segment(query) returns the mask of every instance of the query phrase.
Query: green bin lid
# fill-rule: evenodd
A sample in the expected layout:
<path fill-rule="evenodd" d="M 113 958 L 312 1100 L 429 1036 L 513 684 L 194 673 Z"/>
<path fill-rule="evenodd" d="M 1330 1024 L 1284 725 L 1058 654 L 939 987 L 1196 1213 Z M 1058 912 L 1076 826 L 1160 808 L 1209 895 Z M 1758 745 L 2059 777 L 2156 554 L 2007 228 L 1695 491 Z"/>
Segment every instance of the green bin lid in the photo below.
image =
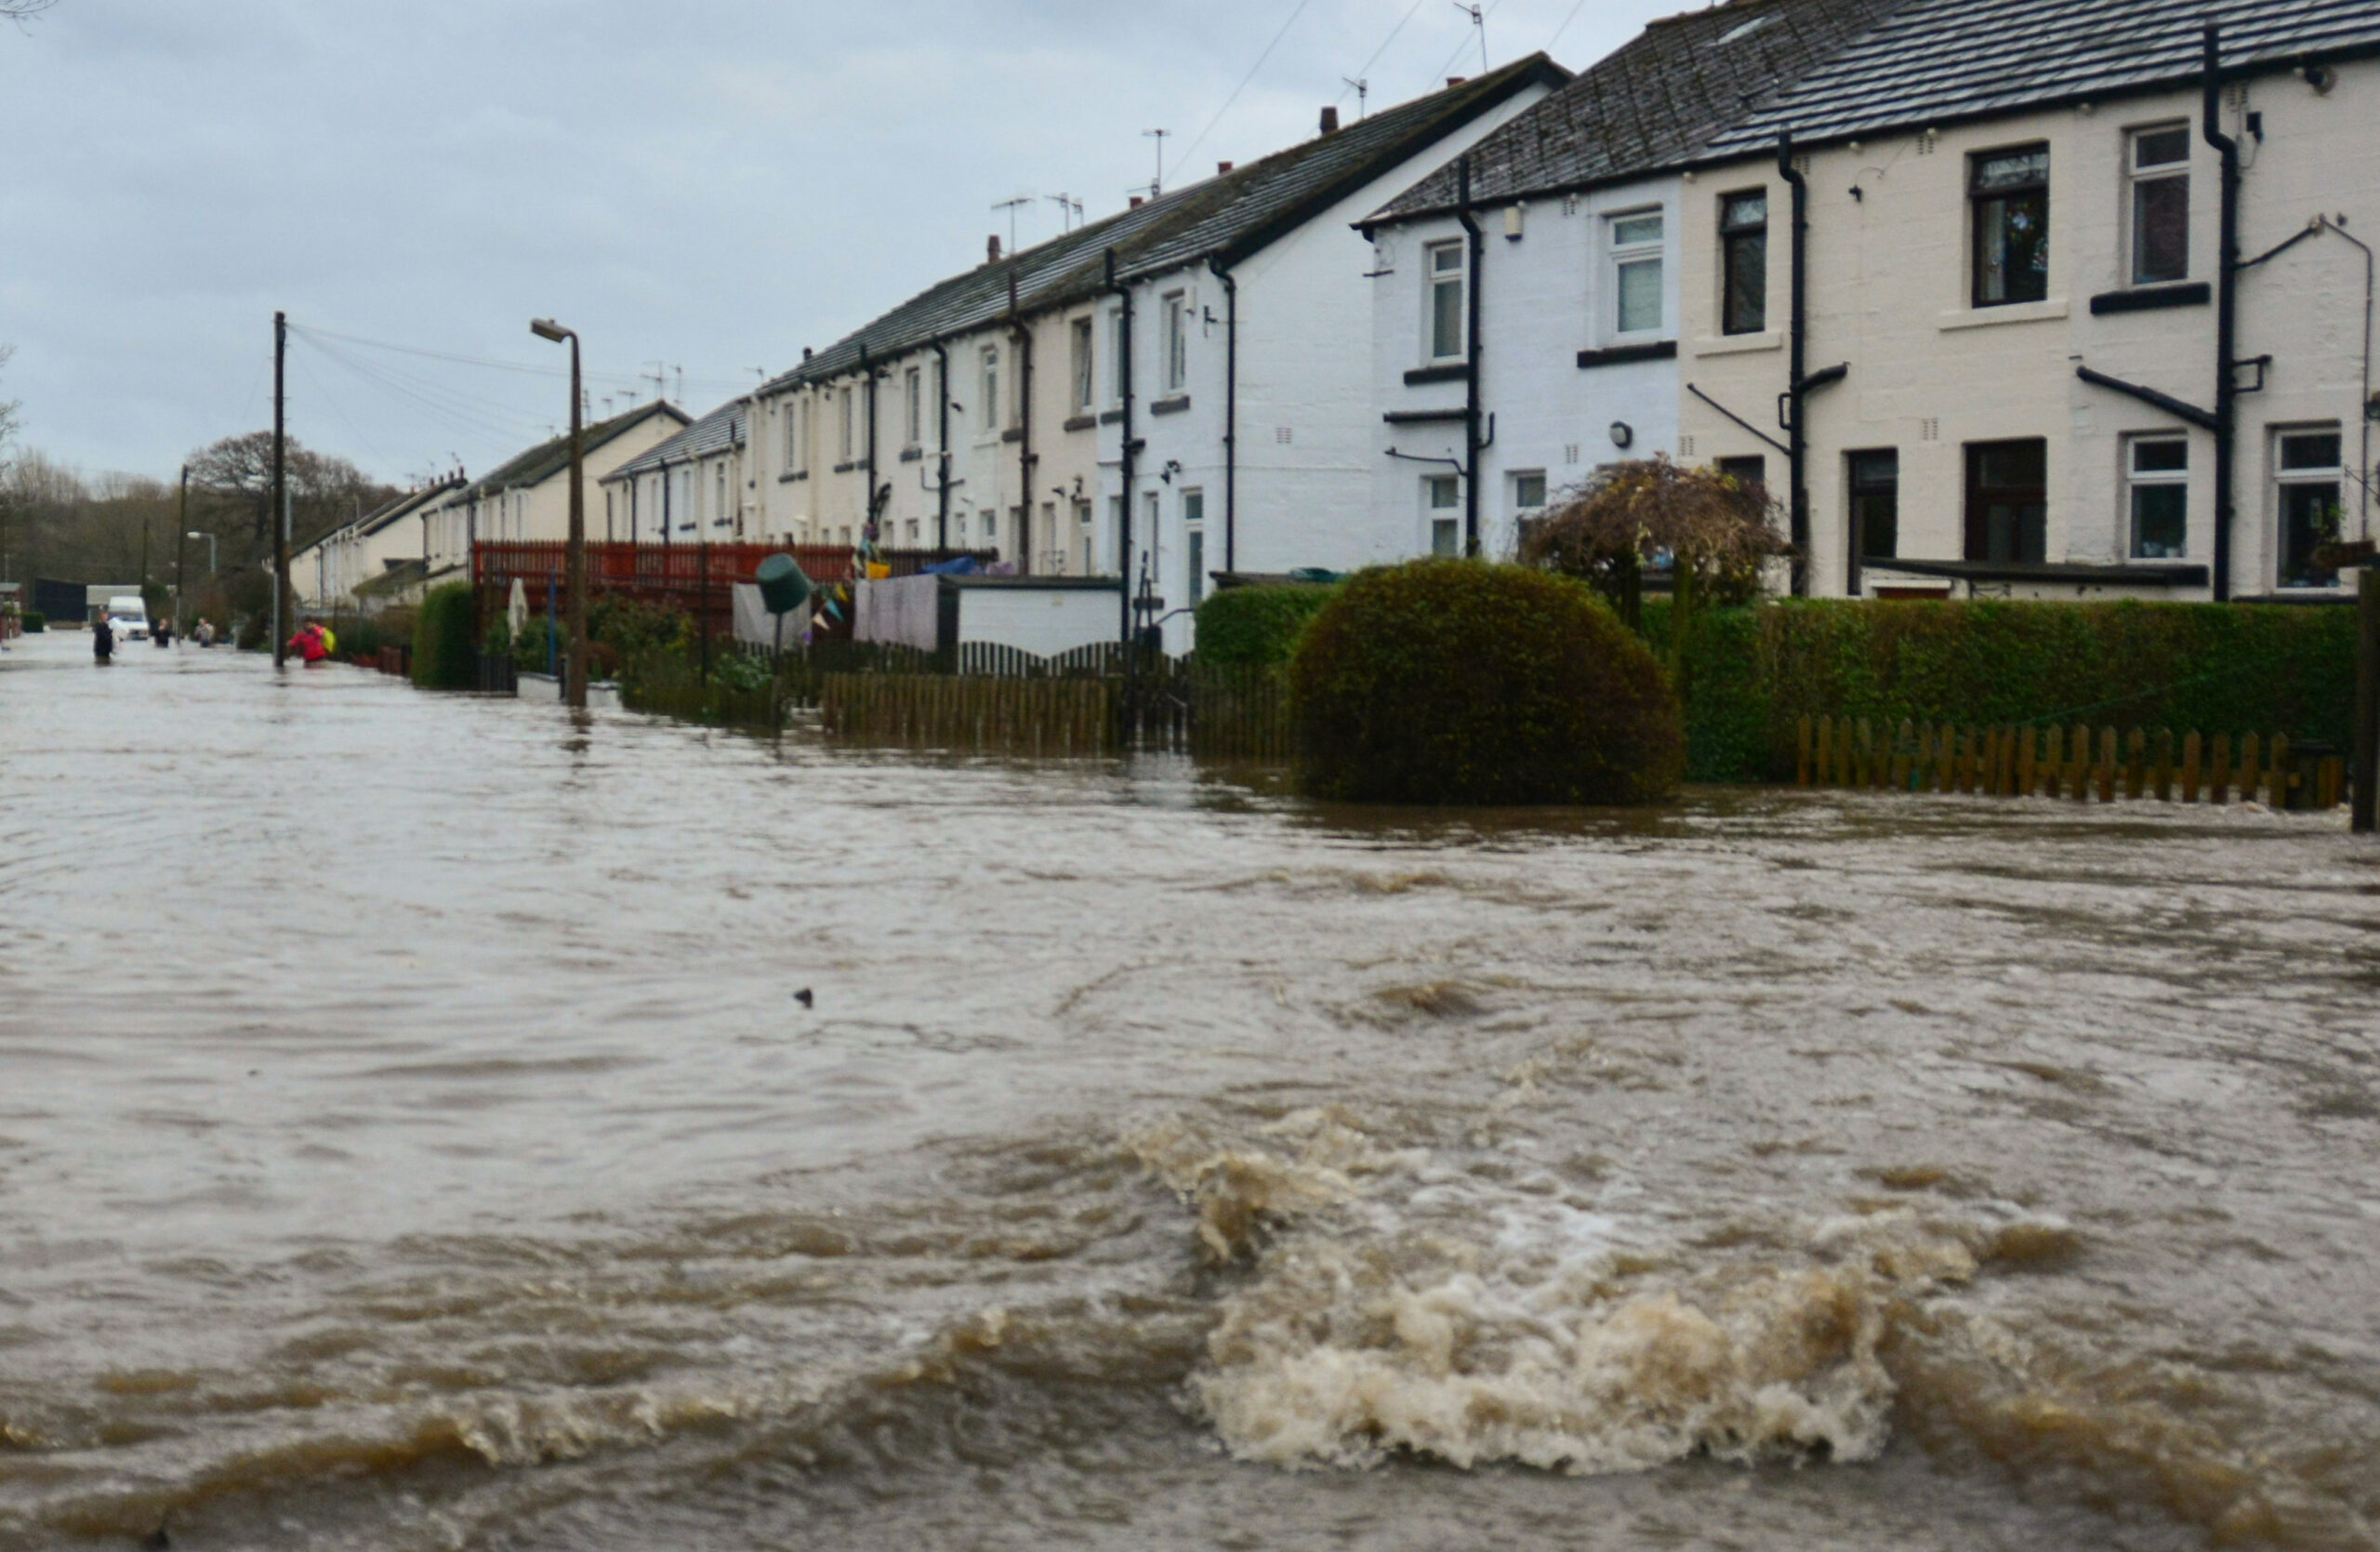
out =
<path fill-rule="evenodd" d="M 785 615 L 800 608 L 813 596 L 813 584 L 792 555 L 781 552 L 765 558 L 757 568 L 756 577 L 765 607 L 773 614 Z"/>

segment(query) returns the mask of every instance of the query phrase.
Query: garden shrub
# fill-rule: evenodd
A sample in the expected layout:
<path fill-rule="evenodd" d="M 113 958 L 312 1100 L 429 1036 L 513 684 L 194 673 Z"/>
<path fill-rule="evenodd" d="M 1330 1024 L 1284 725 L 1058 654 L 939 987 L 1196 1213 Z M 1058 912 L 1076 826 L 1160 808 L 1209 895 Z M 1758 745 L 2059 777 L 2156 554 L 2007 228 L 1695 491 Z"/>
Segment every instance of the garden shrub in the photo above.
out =
<path fill-rule="evenodd" d="M 27 634 L 46 632 L 46 616 L 40 611 L 27 610 L 21 616 L 21 623 L 23 630 Z"/>
<path fill-rule="evenodd" d="M 2160 728 L 2228 735 L 2280 733 L 2345 747 L 2353 696 L 2354 610 L 2340 607 L 2189 604 L 1977 601 L 1950 602 L 1802 601 L 1703 613 L 1687 650 L 1689 775 L 1696 780 L 1791 779 L 1800 717 L 1866 717 L 1877 723 L 2022 723 Z M 1662 604 L 1646 605 L 1646 635 L 1666 649 L 1669 613 Z"/>
<path fill-rule="evenodd" d="M 1309 621 L 1339 590 L 1335 586 L 1313 584 L 1282 584 L 1232 588 L 1213 592 L 1198 604 L 1196 614 L 1197 657 L 1202 665 L 1211 667 L 1260 667 L 1288 662 Z"/>
<path fill-rule="evenodd" d="M 1653 652 L 1583 583 L 1519 566 L 1436 559 L 1361 573 L 1335 595 L 1303 631 L 1289 668 L 1292 727 L 1301 784 L 1316 795 L 1346 800 L 1478 804 L 1650 803 L 1673 793 L 1686 760 L 1679 709 Z"/>
<path fill-rule="evenodd" d="M 456 581 L 429 590 L 421 603 L 416 618 L 412 664 L 413 681 L 418 688 L 452 690 L 472 688 L 477 683 L 472 624 L 474 603 L 470 584 Z"/>

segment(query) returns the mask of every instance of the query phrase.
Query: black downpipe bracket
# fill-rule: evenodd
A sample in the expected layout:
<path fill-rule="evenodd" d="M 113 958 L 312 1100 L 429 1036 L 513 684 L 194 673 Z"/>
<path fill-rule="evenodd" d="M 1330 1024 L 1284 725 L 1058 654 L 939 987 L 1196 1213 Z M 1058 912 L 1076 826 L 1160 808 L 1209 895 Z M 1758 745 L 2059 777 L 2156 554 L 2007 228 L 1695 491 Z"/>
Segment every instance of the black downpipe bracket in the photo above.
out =
<path fill-rule="evenodd" d="M 1472 211 L 1471 159 L 1466 155 L 1459 160 L 1457 219 L 1465 233 L 1467 248 L 1466 327 L 1467 364 L 1464 416 L 1466 446 L 1463 475 L 1464 495 L 1465 556 L 1475 559 L 1481 553 L 1479 485 L 1480 456 L 1482 451 L 1480 379 L 1482 356 L 1480 327 L 1484 234 Z"/>
<path fill-rule="evenodd" d="M 952 486 L 949 428 L 950 399 L 946 341 L 938 338 L 932 342 L 936 360 L 938 473 L 937 495 L 937 549 L 947 550 L 949 544 L 950 498 Z"/>
<path fill-rule="evenodd" d="M 2240 251 L 2239 209 L 2241 177 L 2239 143 L 2221 131 L 2220 33 L 2212 22 L 2204 28 L 2202 67 L 2202 133 L 2205 142 L 2221 155 L 2220 233 L 2216 287 L 2216 368 L 2214 408 L 2215 524 L 2214 537 L 2213 599 L 2228 603 L 2231 592 L 2233 530 L 2235 524 L 2237 290 Z"/>
<path fill-rule="evenodd" d="M 1130 663 L 1132 608 L 1130 573 L 1136 448 L 1132 364 L 1133 300 L 1130 285 L 1117 280 L 1115 250 L 1112 246 L 1104 251 L 1105 287 L 1120 298 L 1117 366 L 1120 403 L 1119 476 L 1120 499 L 1117 565 L 1120 584 L 1119 640 Z"/>
<path fill-rule="evenodd" d="M 1237 422 L 1236 401 L 1237 286 L 1229 268 L 1218 259 L 1210 259 L 1210 267 L 1223 288 L 1226 300 L 1226 382 L 1224 444 L 1225 458 L 1223 570 L 1236 572 L 1236 508 Z"/>
<path fill-rule="evenodd" d="M 1788 422 L 1790 540 L 1792 547 L 1791 591 L 1794 597 L 1807 596 L 1810 590 L 1809 550 L 1811 526 L 1806 476 L 1807 444 L 1805 398 L 1806 388 L 1806 274 L 1807 181 L 1794 166 L 1792 132 L 1780 134 L 1777 152 L 1779 176 L 1790 187 L 1790 283 Z"/>

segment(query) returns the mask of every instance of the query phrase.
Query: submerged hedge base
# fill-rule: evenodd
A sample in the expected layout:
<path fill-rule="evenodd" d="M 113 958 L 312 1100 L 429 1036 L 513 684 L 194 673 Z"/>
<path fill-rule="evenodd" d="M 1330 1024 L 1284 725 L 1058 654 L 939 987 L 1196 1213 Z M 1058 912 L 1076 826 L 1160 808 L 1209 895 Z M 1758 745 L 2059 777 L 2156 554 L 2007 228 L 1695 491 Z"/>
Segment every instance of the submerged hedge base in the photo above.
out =
<path fill-rule="evenodd" d="M 1698 612 L 1686 655 L 1688 777 L 1699 781 L 1792 780 L 1799 717 L 1863 716 L 1884 722 L 2030 723 L 2274 733 L 2346 747 L 2354 690 L 2354 610 L 2327 606 L 2112 603 L 1790 601 L 1746 608 Z M 1672 617 L 1667 604 L 1646 604 L 1646 638 L 1666 652 Z"/>
<path fill-rule="evenodd" d="M 1339 591 L 1336 584 L 1287 584 L 1240 587 L 1214 592 L 1200 603 L 1196 610 L 1197 653 L 1200 664 L 1210 667 L 1249 668 L 1288 663 L 1307 624 Z"/>
<path fill-rule="evenodd" d="M 1450 804 L 1645 803 L 1673 795 L 1685 769 L 1685 744 L 1677 703 L 1653 653 L 1585 585 L 1537 570 L 1470 561 L 1425 561 L 1360 573 L 1342 587 L 1303 631 L 1289 667 L 1292 734 L 1299 784 L 1314 795 L 1348 801 Z"/>

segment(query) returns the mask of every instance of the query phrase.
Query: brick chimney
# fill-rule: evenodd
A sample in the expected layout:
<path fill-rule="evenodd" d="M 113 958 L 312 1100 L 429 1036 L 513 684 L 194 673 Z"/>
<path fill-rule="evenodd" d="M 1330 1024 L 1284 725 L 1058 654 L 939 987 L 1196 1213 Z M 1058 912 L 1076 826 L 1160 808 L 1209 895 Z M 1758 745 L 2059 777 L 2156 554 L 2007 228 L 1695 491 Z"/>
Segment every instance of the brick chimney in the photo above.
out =
<path fill-rule="evenodd" d="M 992 234 L 987 237 L 986 248 L 987 256 L 985 263 L 989 264 L 998 262 L 1002 257 L 1001 244 L 998 234 Z"/>
<path fill-rule="evenodd" d="M 1448 76 L 1447 80 L 1447 86 L 1450 89 L 1461 86 L 1466 83 L 1468 77 L 1462 76 Z"/>
<path fill-rule="evenodd" d="M 1338 108 L 1334 105 L 1326 105 L 1320 110 L 1319 126 L 1319 134 L 1326 136 L 1338 132 L 1340 126 Z"/>
<path fill-rule="evenodd" d="M 1142 195 L 1135 194 L 1129 197 L 1129 208 L 1136 209 L 1141 207 L 1144 202 Z"/>
<path fill-rule="evenodd" d="M 1227 175 L 1234 170 L 1234 162 L 1227 160 L 1218 161 L 1217 167 L 1218 176 Z"/>

